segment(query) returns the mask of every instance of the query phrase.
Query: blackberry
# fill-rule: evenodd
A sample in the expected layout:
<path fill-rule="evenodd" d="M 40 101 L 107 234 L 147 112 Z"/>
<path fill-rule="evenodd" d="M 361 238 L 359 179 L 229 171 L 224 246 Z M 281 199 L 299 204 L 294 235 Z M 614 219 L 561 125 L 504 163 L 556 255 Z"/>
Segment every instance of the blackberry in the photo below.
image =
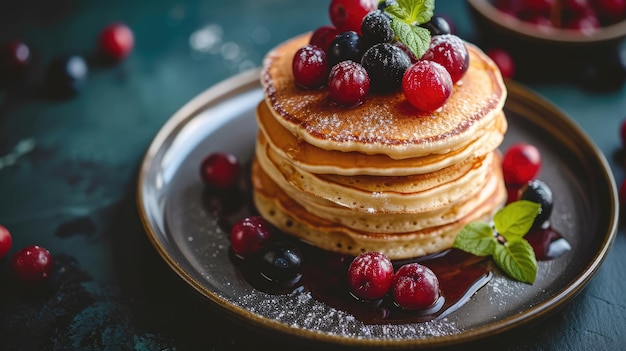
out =
<path fill-rule="evenodd" d="M 429 30 L 432 36 L 446 34 L 451 34 L 451 29 L 450 25 L 446 19 L 440 16 L 433 16 L 430 21 L 420 26 Z"/>
<path fill-rule="evenodd" d="M 390 42 L 394 39 L 394 32 L 391 26 L 391 20 L 389 16 L 382 11 L 378 10 L 369 13 L 363 20 L 361 30 L 364 41 L 370 45 L 373 45 L 377 43 Z"/>
<path fill-rule="evenodd" d="M 548 221 L 552 211 L 553 205 L 553 200 L 552 191 L 546 183 L 538 179 L 534 179 L 525 184 L 520 191 L 519 200 L 526 200 L 537 203 L 541 205 L 541 213 L 536 217 L 532 227 L 533 230 L 543 226 Z"/>
<path fill-rule="evenodd" d="M 396 46 L 389 43 L 379 43 L 368 49 L 363 56 L 361 63 L 368 73 L 371 85 L 370 88 L 372 92 L 390 92 L 398 89 L 401 87 L 403 75 L 411 63 L 409 56 L 403 50 Z"/>

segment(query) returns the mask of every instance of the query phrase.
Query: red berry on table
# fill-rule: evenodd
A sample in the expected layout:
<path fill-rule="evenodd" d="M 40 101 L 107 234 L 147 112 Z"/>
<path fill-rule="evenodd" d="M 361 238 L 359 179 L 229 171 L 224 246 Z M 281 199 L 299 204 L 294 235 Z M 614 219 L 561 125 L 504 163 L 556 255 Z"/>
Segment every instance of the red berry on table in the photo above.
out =
<path fill-rule="evenodd" d="M 312 34 L 309 43 L 311 45 L 315 45 L 319 47 L 326 52 L 329 48 L 331 43 L 340 32 L 335 27 L 331 26 L 323 26 L 316 29 Z"/>
<path fill-rule="evenodd" d="M 622 146 L 626 146 L 626 118 L 622 120 L 620 127 L 620 137 L 622 145 Z"/>
<path fill-rule="evenodd" d="M 131 29 L 123 23 L 113 23 L 104 28 L 100 33 L 99 40 L 99 48 L 103 54 L 113 59 L 118 60 L 126 58 L 131 52 L 134 46 L 134 35 Z"/>
<path fill-rule="evenodd" d="M 363 19 L 368 13 L 377 9 L 377 0 L 331 0 L 329 7 L 329 17 L 332 23 L 340 32 L 349 31 L 354 31 L 360 34 L 361 32 L 361 26 Z"/>
<path fill-rule="evenodd" d="M 40 283 L 46 280 L 52 272 L 53 266 L 53 260 L 52 256 L 48 250 L 42 247 L 35 245 L 31 245 L 15 253 L 12 259 L 12 269 L 17 278 L 22 281 L 28 283 Z"/>
<path fill-rule="evenodd" d="M 457 36 L 452 34 L 445 34 L 432 36 L 429 48 L 422 57 L 422 59 L 436 62 L 442 65 L 449 73 L 452 79 L 452 82 L 455 83 L 461 79 L 469 68 L 469 54 L 463 40 Z"/>
<path fill-rule="evenodd" d="M 402 266 L 398 269 L 394 277 L 392 290 L 394 302 L 399 306 L 406 309 L 417 310 L 424 310 L 434 305 L 440 297 L 439 286 L 439 280 L 432 270 L 425 266 L 418 263 L 410 263 Z"/>
<path fill-rule="evenodd" d="M 238 184 L 241 171 L 239 161 L 233 154 L 217 152 L 208 155 L 202 162 L 200 168 L 200 174 L 205 184 L 217 189 L 229 189 L 234 187 Z"/>
<path fill-rule="evenodd" d="M 29 64 L 31 57 L 31 53 L 29 47 L 24 43 L 20 41 L 12 41 L 7 43 L 2 47 L 0 61 L 0 68 L 2 71 L 7 73 L 11 71 L 18 70 L 22 70 Z"/>
<path fill-rule="evenodd" d="M 369 92 L 370 86 L 370 80 L 366 70 L 360 64 L 353 61 L 343 61 L 333 66 L 329 75 L 327 84 L 331 100 L 336 104 L 343 107 L 350 107 L 358 105 L 362 103 Z"/>
<path fill-rule="evenodd" d="M 253 216 L 251 217 L 246 217 L 240 220 L 233 225 L 230 235 L 231 247 L 235 253 L 242 257 L 247 257 L 254 253 L 258 252 L 262 248 L 271 240 L 273 230 L 271 224 L 263 218 L 259 216 Z"/>
<path fill-rule="evenodd" d="M 328 76 L 329 66 L 325 51 L 319 47 L 314 45 L 307 45 L 296 52 L 292 61 L 292 70 L 296 84 L 307 89 L 315 89 L 320 87 L 326 83 Z"/>
<path fill-rule="evenodd" d="M 446 69 L 441 65 L 432 61 L 420 60 L 408 68 L 403 77 L 402 84 L 402 90 L 409 103 L 419 110 L 428 112 L 433 111 L 443 106 L 451 94 L 453 86 L 452 80 Z"/>
<path fill-rule="evenodd" d="M 522 142 L 519 142 L 509 147 L 506 151 L 503 157 L 502 164 L 503 175 L 505 183 L 515 185 L 525 184 L 536 177 L 540 170 L 541 166 L 541 158 L 540 151 L 534 145 Z"/>
<path fill-rule="evenodd" d="M 494 48 L 487 50 L 487 54 L 494 62 L 498 67 L 501 73 L 504 78 L 513 78 L 515 74 L 515 63 L 512 57 L 506 50 L 498 48 Z"/>
<path fill-rule="evenodd" d="M 626 205 L 626 180 L 623 180 L 621 184 L 620 185 L 618 192 L 618 199 L 621 205 Z"/>
<path fill-rule="evenodd" d="M 8 229 L 0 224 L 0 259 L 4 258 L 6 256 L 10 249 L 12 244 L 12 238 L 10 233 Z"/>
<path fill-rule="evenodd" d="M 384 297 L 390 289 L 393 281 L 394 273 L 394 268 L 390 259 L 382 253 L 376 252 L 366 252 L 356 257 L 349 266 L 347 275 L 350 291 L 358 298 L 365 300 L 375 300 Z"/>

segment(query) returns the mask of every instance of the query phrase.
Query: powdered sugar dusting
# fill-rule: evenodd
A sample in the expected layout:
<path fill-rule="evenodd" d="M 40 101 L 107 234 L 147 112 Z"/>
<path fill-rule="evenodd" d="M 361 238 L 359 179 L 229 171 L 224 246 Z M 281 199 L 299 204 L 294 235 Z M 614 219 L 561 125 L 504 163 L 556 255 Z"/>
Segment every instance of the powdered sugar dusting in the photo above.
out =
<path fill-rule="evenodd" d="M 382 339 L 380 340 L 422 339 L 455 334 L 461 332 L 453 323 L 445 319 L 413 324 L 381 324 L 371 325 L 362 323 L 346 312 L 330 307 L 314 299 L 308 291 L 302 291 L 290 296 L 282 295 L 268 295 L 259 293 L 244 295 L 237 298 L 235 303 L 251 312 L 284 324 L 292 328 L 304 329 L 329 335 L 360 339 Z"/>

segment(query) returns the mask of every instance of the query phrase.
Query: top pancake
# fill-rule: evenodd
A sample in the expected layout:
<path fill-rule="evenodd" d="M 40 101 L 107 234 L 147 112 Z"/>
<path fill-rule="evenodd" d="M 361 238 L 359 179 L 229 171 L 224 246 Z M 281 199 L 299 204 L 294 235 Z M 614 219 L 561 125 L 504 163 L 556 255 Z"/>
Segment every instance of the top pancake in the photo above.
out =
<path fill-rule="evenodd" d="M 470 58 L 470 66 L 463 79 L 454 85 L 452 94 L 443 107 L 433 112 L 421 112 L 410 105 L 401 91 L 389 94 L 369 94 L 364 103 L 356 107 L 344 108 L 337 106 L 331 102 L 327 89 L 311 90 L 302 89 L 294 83 L 291 66 L 295 52 L 309 43 L 310 33 L 289 40 L 269 52 L 264 61 L 261 80 L 265 90 L 265 98 L 277 120 L 294 135 L 313 145 L 326 150 L 353 151 L 369 154 L 383 154 L 395 159 L 400 159 L 445 153 L 461 147 L 475 138 L 474 133 L 489 125 L 501 111 L 506 97 L 506 90 L 498 67 L 480 49 L 466 42 Z"/>

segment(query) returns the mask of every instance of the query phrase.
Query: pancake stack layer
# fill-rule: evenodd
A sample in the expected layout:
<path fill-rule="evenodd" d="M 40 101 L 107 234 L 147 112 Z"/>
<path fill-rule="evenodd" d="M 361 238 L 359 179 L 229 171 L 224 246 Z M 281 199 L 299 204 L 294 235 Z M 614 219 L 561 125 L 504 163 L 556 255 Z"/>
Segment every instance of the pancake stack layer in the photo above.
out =
<path fill-rule="evenodd" d="M 487 220 L 504 204 L 506 193 L 501 173 L 500 156 L 497 150 L 507 129 L 507 122 L 502 109 L 506 96 L 506 90 L 499 70 L 491 60 L 475 46 L 466 43 L 470 56 L 470 66 L 463 79 L 455 85 L 451 96 L 442 108 L 430 113 L 419 112 L 409 104 L 401 91 L 390 94 L 370 94 L 362 105 L 350 108 L 337 107 L 331 102 L 326 89 L 308 90 L 297 87 L 293 79 L 291 68 L 293 56 L 298 49 L 308 44 L 309 35 L 302 35 L 282 44 L 266 55 L 261 77 L 266 97 L 257 107 L 259 129 L 252 171 L 255 204 L 261 215 L 284 232 L 323 249 L 355 256 L 366 251 L 382 252 L 392 259 L 412 258 L 438 252 L 451 247 L 457 234 L 465 224 L 477 220 Z"/>

